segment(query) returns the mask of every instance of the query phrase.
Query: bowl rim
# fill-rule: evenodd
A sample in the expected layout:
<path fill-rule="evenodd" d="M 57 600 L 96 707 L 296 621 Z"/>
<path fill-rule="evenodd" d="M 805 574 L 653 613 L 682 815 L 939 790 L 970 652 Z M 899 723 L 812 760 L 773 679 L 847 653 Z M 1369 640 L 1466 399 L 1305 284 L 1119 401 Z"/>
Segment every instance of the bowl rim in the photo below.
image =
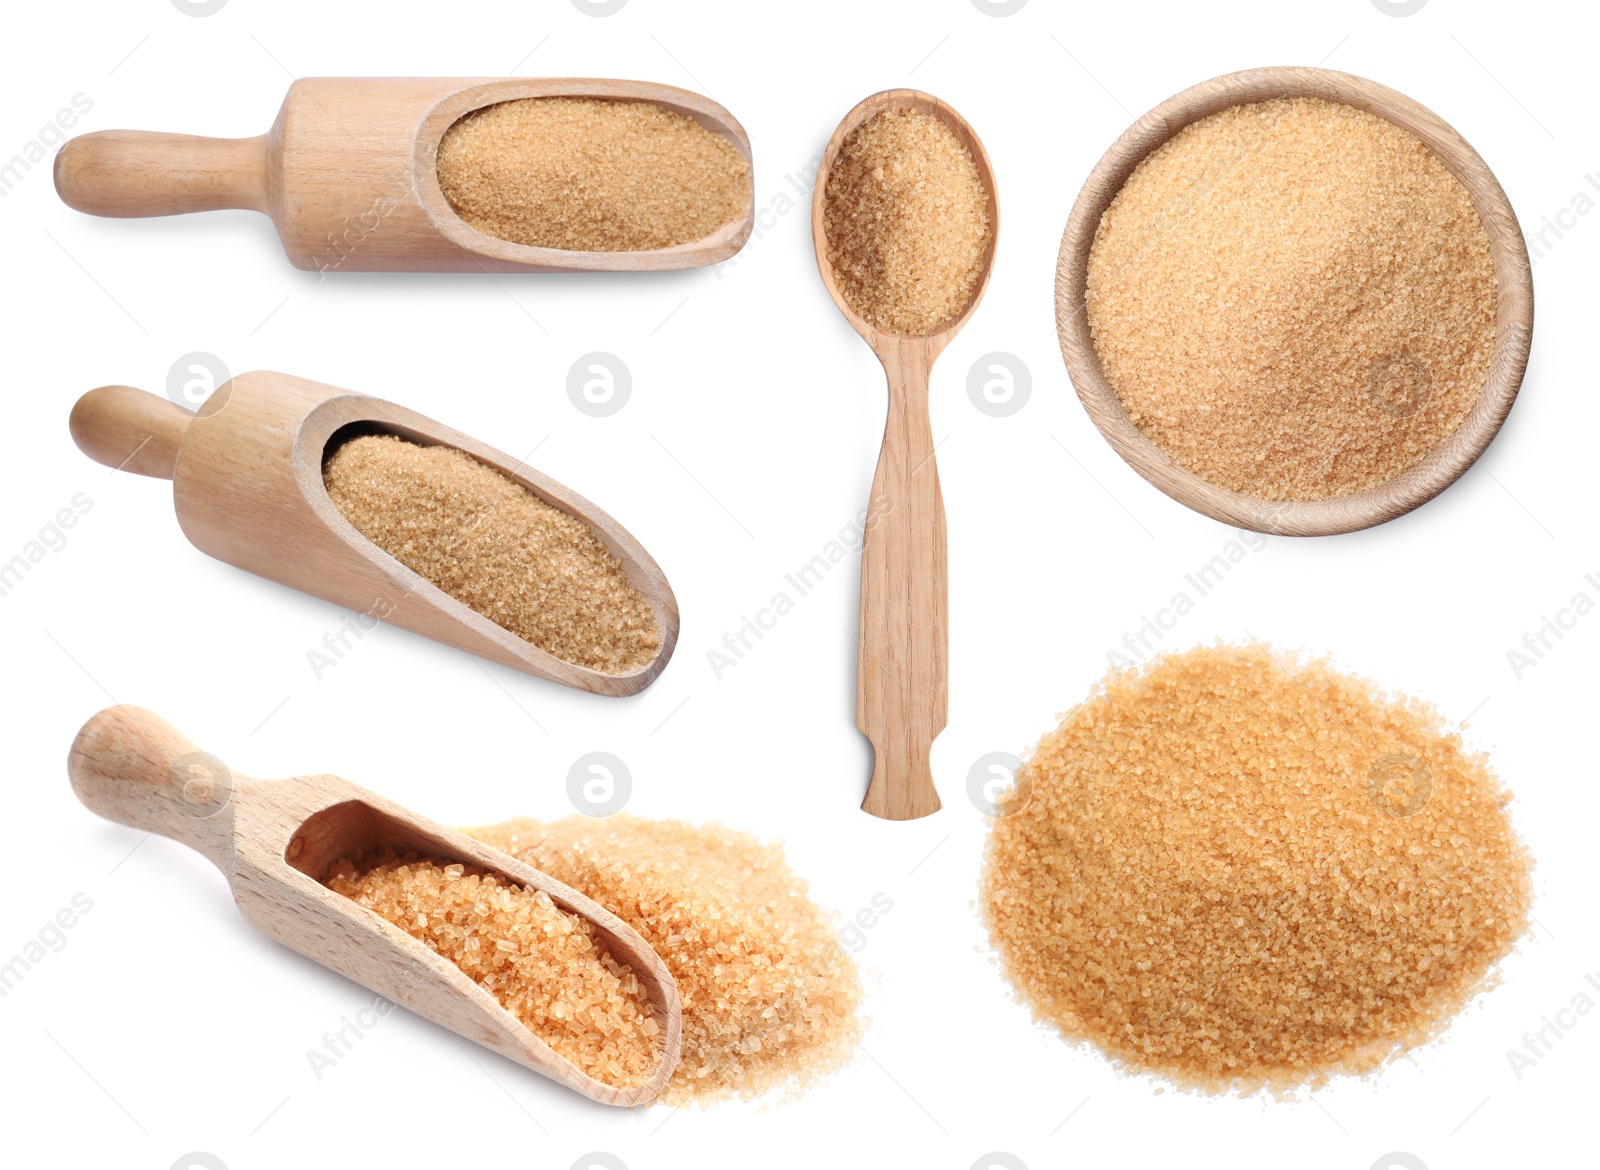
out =
<path fill-rule="evenodd" d="M 1518 219 L 1494 173 L 1466 140 L 1446 122 L 1417 101 L 1368 78 L 1320 68 L 1290 66 L 1258 68 L 1214 77 L 1173 95 L 1136 120 L 1102 156 L 1082 186 L 1064 229 L 1056 269 L 1055 298 L 1059 343 L 1069 376 L 1087 413 L 1108 442 L 1140 476 L 1180 503 L 1226 524 L 1270 534 L 1325 535 L 1361 530 L 1405 514 L 1438 495 L 1472 465 L 1499 431 L 1520 389 L 1531 344 L 1534 311 L 1531 267 Z M 1270 500 L 1227 489 L 1182 466 L 1135 426 L 1105 375 L 1089 329 L 1086 300 L 1088 258 L 1102 215 L 1138 164 L 1187 126 L 1228 108 L 1286 97 L 1312 97 L 1349 105 L 1384 118 L 1422 140 L 1464 187 L 1486 230 L 1497 289 L 1494 344 L 1482 394 L 1458 428 L 1418 462 L 1384 483 L 1353 493 L 1316 501 Z"/>

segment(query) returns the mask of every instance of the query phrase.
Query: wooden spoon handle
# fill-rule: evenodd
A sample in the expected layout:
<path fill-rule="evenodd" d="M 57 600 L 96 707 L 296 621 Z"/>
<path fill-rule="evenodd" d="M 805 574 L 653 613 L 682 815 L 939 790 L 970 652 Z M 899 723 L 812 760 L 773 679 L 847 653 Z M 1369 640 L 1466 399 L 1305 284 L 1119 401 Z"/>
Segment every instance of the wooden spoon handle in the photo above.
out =
<path fill-rule="evenodd" d="M 180 445 L 193 415 L 166 398 L 126 386 L 115 385 L 97 388 L 83 395 L 73 407 L 69 421 L 70 432 L 79 449 L 99 463 L 154 478 L 173 479 Z"/>
<path fill-rule="evenodd" d="M 862 808 L 873 816 L 901 820 L 929 815 L 941 808 L 929 764 L 931 745 L 947 721 L 947 575 L 946 526 L 928 411 L 928 384 L 931 356 L 921 344 L 910 342 L 883 353 L 890 390 L 886 431 L 874 482 L 863 546 L 858 662 L 857 725 L 875 747 L 874 769 Z"/>
<path fill-rule="evenodd" d="M 140 131 L 108 130 L 83 135 L 69 141 L 57 155 L 54 167 L 55 186 L 62 200 L 74 209 L 93 215 L 113 217 L 151 217 L 220 209 L 243 209 L 269 212 L 269 175 L 267 135 L 236 140 Z"/>
<path fill-rule="evenodd" d="M 234 776 L 218 758 L 199 751 L 187 738 L 151 712 L 133 706 L 114 706 L 97 713 L 81 728 L 69 752 L 68 771 L 74 791 L 85 806 L 109 820 L 172 838 L 193 847 L 231 876 Z"/>

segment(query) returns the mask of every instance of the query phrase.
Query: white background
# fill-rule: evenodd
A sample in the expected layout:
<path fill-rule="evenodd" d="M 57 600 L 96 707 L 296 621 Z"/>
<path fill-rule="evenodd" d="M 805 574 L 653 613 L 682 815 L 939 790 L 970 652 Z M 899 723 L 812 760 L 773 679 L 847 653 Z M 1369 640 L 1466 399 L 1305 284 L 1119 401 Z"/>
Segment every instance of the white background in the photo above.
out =
<path fill-rule="evenodd" d="M 1053 336 L 1052 278 L 1059 235 L 1080 181 L 1130 119 L 1184 86 L 1240 67 L 1324 63 L 1398 87 L 1451 121 L 1490 162 L 1531 231 L 1600 175 L 1589 6 L 1436 0 L 1400 19 L 1366 1 L 1029 5 L 998 19 L 961 0 L 776 5 L 638 0 L 599 20 L 560 0 L 463 4 L 235 0 L 201 20 L 158 0 L 10 7 L 0 113 L 0 159 L 22 148 L 79 92 L 94 102 L 77 129 L 142 128 L 242 137 L 268 128 L 292 75 L 530 74 L 638 77 L 706 91 L 740 117 L 755 144 L 757 205 L 770 207 L 863 95 L 906 83 L 938 93 L 968 117 L 992 153 L 1005 218 L 988 298 L 933 374 L 933 416 L 949 519 L 952 618 L 950 722 L 933 755 L 946 808 L 920 823 L 885 824 L 857 812 L 870 754 L 853 725 L 855 564 L 840 567 L 720 682 L 706 655 L 865 504 L 885 408 L 880 368 L 822 291 L 803 205 L 787 212 L 723 270 L 640 276 L 311 275 L 290 267 L 266 219 L 243 212 L 143 221 L 92 220 L 62 206 L 42 165 L 1 198 L 12 441 L 0 466 L 0 560 L 8 559 L 80 491 L 94 507 L 0 604 L 6 674 L 8 884 L 0 914 L 0 961 L 18 951 L 79 891 L 94 907 L 0 1002 L 2 1162 L 166 1167 L 191 1150 L 234 1169 L 392 1159 L 565 1167 L 595 1149 L 639 1167 L 897 1162 L 962 1168 L 998 1149 L 1026 1163 L 1323 1167 L 1365 1170 L 1396 1149 L 1433 1168 L 1573 1163 L 1591 1143 L 1600 1013 L 1587 1017 L 1519 1081 L 1506 1056 L 1600 971 L 1593 884 L 1596 615 L 1518 680 L 1506 654 L 1600 571 L 1593 521 L 1595 266 L 1600 214 L 1581 219 L 1535 268 L 1539 313 L 1528 379 L 1501 437 L 1459 483 L 1419 512 L 1358 536 L 1267 542 L 1186 617 L 1167 644 L 1253 636 L 1313 652 L 1434 702 L 1491 756 L 1517 796 L 1512 815 L 1537 858 L 1537 928 L 1503 969 L 1505 981 L 1414 1059 L 1297 1102 L 1195 1098 L 1131 1076 L 1033 1026 L 992 969 L 972 907 L 984 824 L 963 793 L 967 767 L 984 752 L 1023 750 L 1098 679 L 1111 649 L 1236 534 L 1147 487 L 1100 439 L 1072 394 Z M 318 1082 L 305 1055 L 371 996 L 252 932 L 200 856 L 97 819 L 73 800 L 62 765 L 76 727 L 112 700 L 150 706 L 240 769 L 262 777 L 331 770 L 448 823 L 566 814 L 565 771 L 585 751 L 610 750 L 632 767 L 635 813 L 708 819 L 780 837 L 819 901 L 847 917 L 883 893 L 894 907 L 866 936 L 871 1026 L 858 1063 L 791 1106 L 612 1112 L 397 1012 Z M 74 449 L 65 422 L 78 393 L 114 381 L 160 391 L 176 358 L 196 350 L 392 398 L 520 456 L 608 508 L 650 548 L 673 582 L 684 614 L 676 660 L 641 697 L 614 701 L 563 690 L 386 628 L 317 681 L 306 659 L 341 612 L 203 557 L 183 540 L 165 483 L 108 472 Z M 592 349 L 617 353 L 634 373 L 633 399 L 609 419 L 580 415 L 564 393 L 568 366 Z M 1009 419 L 980 414 L 964 391 L 973 360 L 995 350 L 1017 354 L 1033 373 L 1032 399 Z"/>

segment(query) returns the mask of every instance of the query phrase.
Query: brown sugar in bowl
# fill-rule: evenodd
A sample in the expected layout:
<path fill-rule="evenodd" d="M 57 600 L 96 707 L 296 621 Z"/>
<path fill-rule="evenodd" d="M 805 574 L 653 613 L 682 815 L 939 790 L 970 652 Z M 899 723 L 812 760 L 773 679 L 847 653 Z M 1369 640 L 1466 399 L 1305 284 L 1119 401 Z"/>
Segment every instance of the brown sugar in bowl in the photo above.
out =
<path fill-rule="evenodd" d="M 1069 375 L 1088 414 L 1110 444 L 1140 475 L 1177 501 L 1224 523 L 1272 534 L 1323 535 L 1354 531 L 1390 520 L 1427 502 L 1463 474 L 1499 431 L 1520 387 L 1531 343 L 1533 312 L 1531 270 L 1520 226 L 1499 182 L 1475 150 L 1448 124 L 1413 99 L 1369 80 L 1332 70 L 1275 66 L 1216 77 L 1174 95 L 1141 117 L 1106 152 L 1088 177 L 1069 216 L 1058 258 L 1055 297 L 1060 346 Z M 1496 286 L 1492 349 L 1482 390 L 1461 424 L 1418 461 L 1377 485 L 1322 499 L 1268 499 L 1225 487 L 1184 466 L 1136 424 L 1107 376 L 1091 334 L 1087 301 L 1090 256 L 1103 215 L 1141 162 L 1187 127 L 1233 107 L 1285 98 L 1309 98 L 1347 105 L 1387 120 L 1422 142 L 1461 185 L 1485 229 Z"/>

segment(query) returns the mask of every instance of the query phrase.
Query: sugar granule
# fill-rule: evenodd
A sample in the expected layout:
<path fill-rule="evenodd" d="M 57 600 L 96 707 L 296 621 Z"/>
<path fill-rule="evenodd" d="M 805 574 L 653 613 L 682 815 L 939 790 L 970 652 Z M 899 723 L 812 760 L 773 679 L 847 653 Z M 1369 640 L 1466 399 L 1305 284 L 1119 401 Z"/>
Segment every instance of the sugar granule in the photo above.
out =
<path fill-rule="evenodd" d="M 443 195 L 462 219 L 481 232 L 520 244 L 567 250 L 608 252 L 659 249 L 698 241 L 747 214 L 751 193 L 750 165 L 730 140 L 687 117 L 653 103 L 579 98 L 528 98 L 499 103 L 469 113 L 449 127 L 438 147 L 437 172 Z"/>
<path fill-rule="evenodd" d="M 519 484 L 452 447 L 422 445 L 393 435 L 361 435 L 343 442 L 324 463 L 324 482 L 331 502 L 362 535 L 446 593 L 513 634 L 563 660 L 609 674 L 625 674 L 647 666 L 660 650 L 661 638 L 650 603 L 632 587 L 621 564 L 582 521 L 545 503 Z"/>
<path fill-rule="evenodd" d="M 559 1055 L 593 1077 L 615 1087 L 632 1088 L 646 1083 L 661 1061 L 659 1031 L 647 993 L 631 967 L 611 957 L 587 921 L 559 908 L 544 891 L 524 889 L 482 869 L 426 858 L 396 856 L 391 852 L 381 858 L 336 861 L 326 884 L 374 912 L 462 969 Z"/>
<path fill-rule="evenodd" d="M 930 334 L 961 315 L 971 301 L 979 278 L 990 227 L 988 196 L 971 153 L 944 120 L 922 111 L 883 111 L 849 132 L 827 177 L 824 206 L 825 249 L 840 292 L 853 311 L 873 326 L 890 333 L 914 335 Z"/>
<path fill-rule="evenodd" d="M 1463 186 L 1423 142 L 1386 119 L 1350 106 L 1311 98 L 1288 98 L 1232 107 L 1186 127 L 1139 164 L 1103 214 L 1089 255 L 1086 303 L 1089 325 L 1104 372 L 1135 425 L 1181 465 L 1215 484 L 1262 499 L 1316 501 L 1377 486 L 1414 465 L 1457 430 L 1481 395 L 1494 342 L 1497 289 L 1486 230 Z"/>
<path fill-rule="evenodd" d="M 709 1103 L 733 1097 L 749 1099 L 777 1092 L 796 1094 L 851 1061 L 863 1028 L 860 981 L 855 962 L 841 946 L 826 914 L 808 898 L 806 884 L 789 870 L 780 847 L 716 825 L 697 827 L 674 821 L 654 821 L 618 814 L 602 819 L 576 817 L 551 823 L 517 819 L 468 833 L 575 888 L 616 913 L 649 941 L 676 978 L 683 1005 L 682 1059 L 660 1098 L 665 1104 Z"/>
<path fill-rule="evenodd" d="M 1195 649 L 1113 674 L 1039 743 L 1017 776 L 1021 810 L 992 821 L 979 899 L 1003 972 L 1035 1016 L 1070 1039 L 1091 1041 L 1124 1066 L 1207 1091 L 1313 1088 L 1331 1074 L 1368 1072 L 1397 1051 L 1427 1042 L 1492 979 L 1528 923 L 1532 864 L 1505 814 L 1509 799 L 1481 754 L 1470 754 L 1433 709 L 1412 699 L 1388 697 L 1369 683 L 1250 644 Z"/>

